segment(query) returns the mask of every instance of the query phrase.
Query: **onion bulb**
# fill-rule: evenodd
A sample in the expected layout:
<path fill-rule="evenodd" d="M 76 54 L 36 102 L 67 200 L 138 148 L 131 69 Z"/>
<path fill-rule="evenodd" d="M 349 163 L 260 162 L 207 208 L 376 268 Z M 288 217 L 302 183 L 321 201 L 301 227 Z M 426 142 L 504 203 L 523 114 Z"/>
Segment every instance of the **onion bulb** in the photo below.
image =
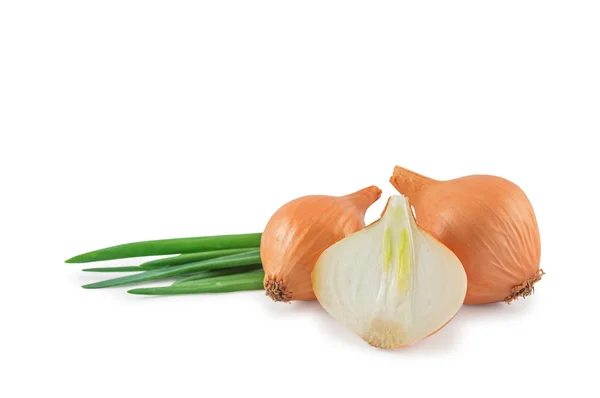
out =
<path fill-rule="evenodd" d="M 468 285 L 465 304 L 477 304 L 504 301 L 508 303 L 520 297 L 525 297 L 533 293 L 533 285 L 540 280 L 544 272 L 539 268 L 541 252 L 539 231 L 533 208 L 525 193 L 515 184 L 505 179 L 489 175 L 473 175 L 446 181 L 438 181 L 397 166 L 390 181 L 397 190 L 408 197 L 414 208 L 419 225 L 454 252 L 465 268 L 468 278 Z"/>
<path fill-rule="evenodd" d="M 415 221 L 407 198 L 399 194 L 390 198 L 381 218 L 372 224 L 329 247 L 319 258 L 312 274 L 313 287 L 318 300 L 326 311 L 372 346 L 387 349 L 411 345 L 435 333 L 448 323 L 460 309 L 466 293 L 467 281 L 465 272 L 457 256 L 446 247 L 420 228 Z"/>
<path fill-rule="evenodd" d="M 314 300 L 315 296 L 311 285 L 311 273 L 318 258 L 325 249 L 350 234 L 364 228 L 364 218 L 366 211 L 381 196 L 381 190 L 375 186 L 371 186 L 346 196 L 310 195 L 295 199 L 285 204 L 275 212 L 266 225 L 261 240 L 260 251 L 263 267 L 265 272 L 264 287 L 267 295 L 275 301 Z"/>

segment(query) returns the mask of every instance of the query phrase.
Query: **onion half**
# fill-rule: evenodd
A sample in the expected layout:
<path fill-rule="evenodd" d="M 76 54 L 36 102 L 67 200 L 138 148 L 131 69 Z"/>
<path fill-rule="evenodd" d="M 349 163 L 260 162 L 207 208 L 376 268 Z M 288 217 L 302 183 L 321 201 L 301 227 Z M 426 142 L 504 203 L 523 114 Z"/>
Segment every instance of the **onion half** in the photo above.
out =
<path fill-rule="evenodd" d="M 463 267 L 456 255 L 417 225 L 406 197 L 399 195 L 390 198 L 381 218 L 376 222 L 332 245 L 320 256 L 312 273 L 313 288 L 317 298 L 326 311 L 372 346 L 387 349 L 409 346 L 433 334 L 447 324 L 460 309 L 466 295 L 467 279 Z"/>

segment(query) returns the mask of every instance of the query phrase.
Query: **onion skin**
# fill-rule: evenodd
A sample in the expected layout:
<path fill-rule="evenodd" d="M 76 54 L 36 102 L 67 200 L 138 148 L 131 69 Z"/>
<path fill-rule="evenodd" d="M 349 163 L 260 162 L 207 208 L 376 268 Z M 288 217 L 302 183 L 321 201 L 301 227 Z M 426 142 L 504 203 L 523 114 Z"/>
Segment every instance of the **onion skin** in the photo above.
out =
<path fill-rule="evenodd" d="M 364 218 L 367 209 L 380 198 L 382 192 L 377 186 L 371 186 L 346 196 L 310 195 L 295 199 L 285 204 L 275 212 L 268 222 L 262 235 L 260 251 L 265 276 L 264 283 L 266 294 L 275 301 L 316 300 L 311 281 L 311 273 L 321 253 L 330 246 L 345 237 L 365 227 Z"/>
<path fill-rule="evenodd" d="M 455 253 L 465 268 L 468 280 L 465 304 L 480 304 L 504 301 L 508 303 L 519 297 L 525 297 L 533 293 L 533 284 L 539 280 L 543 271 L 539 269 L 541 254 L 540 233 L 533 208 L 525 193 L 515 184 L 503 178 L 489 175 L 473 175 L 445 181 L 435 180 L 397 166 L 390 181 L 398 191 L 408 197 L 415 211 L 418 224 Z"/>

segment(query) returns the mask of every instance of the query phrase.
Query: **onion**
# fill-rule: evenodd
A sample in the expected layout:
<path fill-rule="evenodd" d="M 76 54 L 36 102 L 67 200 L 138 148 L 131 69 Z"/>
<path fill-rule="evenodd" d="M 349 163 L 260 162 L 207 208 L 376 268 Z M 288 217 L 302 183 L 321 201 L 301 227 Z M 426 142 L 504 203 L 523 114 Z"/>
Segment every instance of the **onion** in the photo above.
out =
<path fill-rule="evenodd" d="M 275 301 L 312 300 L 316 298 L 313 291 L 310 276 L 317 259 L 324 250 L 346 236 L 363 228 L 365 212 L 381 195 L 381 190 L 375 186 L 371 186 L 346 196 L 310 195 L 295 199 L 285 204 L 275 212 L 268 222 L 262 236 L 260 248 L 261 259 L 265 273 L 264 286 L 267 295 Z"/>
<path fill-rule="evenodd" d="M 465 304 L 477 304 L 504 301 L 508 303 L 520 297 L 525 297 L 533 293 L 535 284 L 545 272 L 539 268 L 541 252 L 539 229 L 532 206 L 526 195 L 517 185 L 500 177 L 488 175 L 473 175 L 446 181 L 435 180 L 400 167 L 396 167 L 390 181 L 397 190 L 408 197 L 414 208 L 418 224 L 455 253 L 463 264 L 468 278 L 468 285 Z"/>
<path fill-rule="evenodd" d="M 313 288 L 320 303 L 327 312 L 361 337 L 372 346 L 388 349 L 411 345 L 433 334 L 447 324 L 455 315 L 463 304 L 467 286 L 467 276 L 457 256 L 419 227 L 414 220 L 408 200 L 402 196 L 392 196 L 389 201 L 380 220 L 338 242 L 323 252 L 312 273 Z"/>

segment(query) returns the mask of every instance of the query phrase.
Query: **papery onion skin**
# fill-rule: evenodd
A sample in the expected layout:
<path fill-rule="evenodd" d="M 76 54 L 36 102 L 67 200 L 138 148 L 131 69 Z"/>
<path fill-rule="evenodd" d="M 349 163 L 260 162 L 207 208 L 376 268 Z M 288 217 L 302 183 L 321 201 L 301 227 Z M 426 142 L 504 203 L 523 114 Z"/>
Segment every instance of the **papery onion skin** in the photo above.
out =
<path fill-rule="evenodd" d="M 310 195 L 295 199 L 285 204 L 275 212 L 266 225 L 261 241 L 261 258 L 265 272 L 264 286 L 267 295 L 275 301 L 316 300 L 311 281 L 311 273 L 318 258 L 325 249 L 348 235 L 365 227 L 364 217 L 367 210 L 381 195 L 382 191 L 377 186 L 371 186 L 346 196 Z"/>
<path fill-rule="evenodd" d="M 396 165 L 390 181 L 397 190 L 409 198 L 414 208 L 418 224 L 453 251 L 461 261 L 467 274 L 468 282 L 465 304 L 480 304 L 504 301 L 508 303 L 519 297 L 526 297 L 533 292 L 533 284 L 538 281 L 543 273 L 540 269 L 541 249 L 540 234 L 534 210 L 527 196 L 516 184 L 503 178 L 489 175 L 472 175 L 445 181 L 434 180 Z"/>

